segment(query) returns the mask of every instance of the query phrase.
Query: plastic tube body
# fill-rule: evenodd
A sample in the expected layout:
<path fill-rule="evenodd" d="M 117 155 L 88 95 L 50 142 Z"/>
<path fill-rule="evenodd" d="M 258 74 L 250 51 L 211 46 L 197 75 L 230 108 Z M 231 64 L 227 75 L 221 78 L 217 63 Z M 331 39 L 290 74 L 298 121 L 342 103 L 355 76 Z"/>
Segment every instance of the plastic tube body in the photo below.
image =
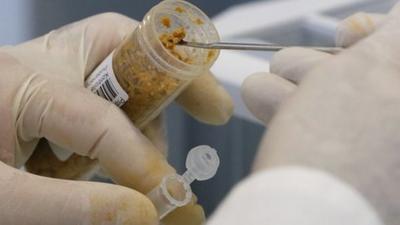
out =
<path fill-rule="evenodd" d="M 156 208 L 160 219 L 164 218 L 169 213 L 178 207 L 181 207 L 189 203 L 192 197 L 192 191 L 189 185 L 195 180 L 203 181 L 212 178 L 216 173 L 219 166 L 219 158 L 215 149 L 205 145 L 201 146 L 198 146 L 190 150 L 187 157 L 186 162 L 187 171 L 182 176 L 175 174 L 164 177 L 159 186 L 150 191 L 147 195 Z"/>
<path fill-rule="evenodd" d="M 160 185 L 155 188 L 150 192 L 147 195 L 152 202 L 156 208 L 160 219 L 164 218 L 166 215 L 178 207 L 181 207 L 189 203 L 192 197 L 192 191 L 189 184 L 185 180 L 182 176 L 178 175 L 171 175 L 164 178 L 160 184 Z"/>

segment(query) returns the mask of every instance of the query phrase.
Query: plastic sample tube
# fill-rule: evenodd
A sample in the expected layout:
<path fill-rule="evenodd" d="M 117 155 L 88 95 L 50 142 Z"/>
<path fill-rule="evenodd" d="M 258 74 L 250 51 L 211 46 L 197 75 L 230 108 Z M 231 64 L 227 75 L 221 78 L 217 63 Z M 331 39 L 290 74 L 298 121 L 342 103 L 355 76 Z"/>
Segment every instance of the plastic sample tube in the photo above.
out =
<path fill-rule="evenodd" d="M 205 43 L 219 41 L 218 33 L 210 18 L 195 6 L 188 2 L 180 0 L 165 0 L 153 7 L 145 16 L 133 32 L 124 39 L 120 44 L 91 74 L 85 81 L 86 87 L 96 94 L 112 102 L 121 108 L 138 128 L 143 128 L 151 121 L 188 86 L 191 81 L 208 71 L 217 58 L 220 50 L 199 49 L 177 46 L 174 42 L 182 38 L 186 40 L 197 41 Z"/>
<path fill-rule="evenodd" d="M 164 218 L 168 214 L 178 207 L 181 207 L 189 203 L 192 197 L 192 191 L 189 185 L 195 180 L 203 181 L 211 178 L 216 174 L 220 162 L 216 150 L 206 145 L 202 145 L 194 148 L 189 151 L 186 161 L 186 165 L 187 171 L 182 176 L 175 174 L 164 177 L 159 185 L 147 194 L 147 195 L 153 203 L 157 210 L 160 219 Z"/>

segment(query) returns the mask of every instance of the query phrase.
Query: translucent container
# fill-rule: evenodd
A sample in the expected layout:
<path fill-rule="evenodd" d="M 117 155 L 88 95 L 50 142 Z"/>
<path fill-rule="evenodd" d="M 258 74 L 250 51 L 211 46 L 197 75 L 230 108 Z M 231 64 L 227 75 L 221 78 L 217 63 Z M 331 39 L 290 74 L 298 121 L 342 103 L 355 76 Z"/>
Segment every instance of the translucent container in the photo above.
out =
<path fill-rule="evenodd" d="M 192 197 L 192 192 L 191 188 L 189 184 L 185 182 L 183 177 L 179 175 L 169 175 L 171 176 L 164 177 L 159 186 L 158 186 L 146 195 L 152 202 L 155 207 L 158 214 L 160 220 L 162 219 L 171 212 L 175 210 L 176 208 L 184 206 L 190 202 Z"/>
<path fill-rule="evenodd" d="M 137 127 L 141 128 L 154 118 L 195 78 L 205 73 L 215 61 L 219 53 L 217 50 L 198 49 L 176 45 L 182 39 L 207 43 L 219 41 L 219 35 L 208 17 L 197 7 L 187 2 L 178 0 L 166 0 L 153 7 L 145 16 L 143 20 L 133 33 L 126 38 L 96 69 L 86 80 L 86 86 L 94 92 L 121 107 Z"/>
<path fill-rule="evenodd" d="M 190 185 L 194 180 L 203 181 L 212 178 L 217 172 L 220 162 L 217 151 L 209 146 L 201 145 L 190 150 L 186 159 L 186 171 L 182 176 L 177 174 L 168 175 L 162 179 L 161 183 L 151 191 L 147 195 L 154 205 L 158 213 L 160 219 L 162 219 L 171 212 L 175 210 L 176 208 L 181 207 L 189 203 L 192 197 L 192 191 Z"/>

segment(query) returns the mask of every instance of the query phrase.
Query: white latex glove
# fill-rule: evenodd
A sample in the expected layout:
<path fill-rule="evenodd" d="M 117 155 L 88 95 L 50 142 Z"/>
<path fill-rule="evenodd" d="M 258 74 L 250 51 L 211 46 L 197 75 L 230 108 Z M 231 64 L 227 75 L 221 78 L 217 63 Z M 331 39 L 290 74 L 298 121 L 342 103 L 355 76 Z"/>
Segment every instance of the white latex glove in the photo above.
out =
<path fill-rule="evenodd" d="M 242 200 L 240 205 L 246 205 L 243 211 L 257 210 L 259 218 L 266 218 L 272 224 L 353 224 L 380 223 L 373 218 L 375 214 L 387 225 L 399 224 L 400 218 L 400 196 L 397 191 L 400 186 L 400 159 L 398 149 L 400 145 L 400 77 L 400 6 L 396 6 L 388 16 L 358 14 L 342 22 L 338 28 L 338 44 L 343 47 L 358 42 L 336 56 L 297 48 L 284 50 L 275 56 L 271 65 L 271 71 L 277 75 L 261 73 L 250 77 L 243 86 L 243 96 L 251 111 L 267 124 L 276 109 L 277 112 L 261 145 L 256 161 L 255 170 L 271 169 L 264 173 L 278 174 L 272 168 L 296 165 L 302 167 L 307 167 L 324 172 L 326 178 L 334 181 L 327 186 L 315 173 L 298 170 L 282 176 L 266 175 L 244 188 L 232 194 L 227 200 L 238 199 L 246 193 L 251 193 L 267 203 L 248 207 L 255 202 Z M 233 204 L 222 205 L 215 217 L 222 215 L 227 217 L 236 213 L 222 213 Z M 336 195 L 339 206 L 326 201 L 328 195 Z M 293 220 L 286 223 L 280 223 L 282 218 L 293 216 L 303 223 Z M 276 188 L 267 193 L 256 188 L 271 185 Z M 347 187 L 347 192 L 353 192 L 353 197 L 339 194 L 343 186 Z M 354 210 L 351 214 L 343 214 L 341 207 L 350 208 Z M 360 215 L 368 221 L 352 221 Z M 300 217 L 296 210 L 307 209 Z M 337 220 L 329 220 L 330 216 L 336 214 Z M 328 211 L 318 210 L 328 205 Z M 301 188 L 302 185 L 311 185 L 308 189 Z M 310 200 L 318 203 L 310 207 Z M 292 203 L 295 207 L 280 207 L 288 206 Z M 322 222 L 325 217 L 330 222 Z M 272 211 L 274 204 L 278 208 Z M 306 175 L 310 179 L 303 179 Z"/>
<path fill-rule="evenodd" d="M 175 171 L 167 162 L 164 156 L 140 131 L 135 128 L 119 108 L 86 90 L 83 85 L 85 78 L 135 27 L 137 23 L 127 17 L 112 13 L 106 13 L 71 24 L 49 33 L 44 36 L 14 47 L 5 47 L 0 50 L 0 212 L 0 225 L 105 224 L 157 224 L 158 220 L 154 207 L 144 195 L 160 182 L 162 177 Z M 13 168 L 22 166 L 29 158 L 42 137 L 81 156 L 87 156 L 98 161 L 101 168 L 119 184 L 132 188 L 106 184 L 60 180 L 41 177 L 19 171 Z M 215 124 L 226 122 L 232 111 L 230 98 L 211 75 L 204 75 L 192 83 L 180 98 L 184 108 L 198 119 Z M 204 219 L 204 214 L 200 206 L 193 201 L 189 206 L 178 209 L 163 221 L 167 224 L 200 224 Z M 153 132 L 147 132 L 148 136 L 158 137 L 159 122 L 149 124 Z M 186 100 L 190 98 L 196 99 L 196 106 Z"/>
<path fill-rule="evenodd" d="M 287 167 L 287 168 L 268 170 L 254 174 L 245 180 L 240 182 L 231 192 L 208 221 L 207 225 L 250 225 L 269 224 L 292 225 L 382 225 L 377 215 L 365 199 L 348 185 L 343 183 L 329 175 L 323 172 L 299 167 Z"/>
<path fill-rule="evenodd" d="M 381 225 L 382 223 L 379 218 L 376 211 L 364 197 L 353 187 L 330 174 L 317 169 L 308 169 L 304 167 L 285 167 L 276 169 L 262 170 L 269 165 L 263 156 L 268 157 L 268 152 L 261 151 L 256 169 L 260 170 L 235 187 L 211 218 L 208 225 L 265 224 L 294 225 Z M 279 75 L 261 73 L 249 77 L 243 85 L 243 96 L 251 111 L 261 120 L 267 124 L 278 109 L 282 101 L 294 93 L 298 83 L 309 70 L 323 61 L 332 58 L 328 54 L 300 49 L 288 49 L 276 54 L 271 65 L 271 71 Z M 372 32 L 382 21 L 385 16 L 359 13 L 340 23 L 337 37 L 339 46 L 348 46 Z M 289 141 L 279 136 L 280 141 Z M 284 157 L 290 158 L 290 154 Z"/>
<path fill-rule="evenodd" d="M 293 93 L 302 79 L 311 69 L 332 57 L 332 55 L 322 52 L 314 51 L 307 49 L 291 48 L 287 48 L 275 54 L 270 64 L 270 73 L 266 74 L 265 72 L 257 73 L 248 77 L 242 85 L 242 96 L 249 110 L 259 119 L 267 125 L 271 119 L 275 114 L 284 100 Z M 386 15 L 366 13 L 357 13 L 342 21 L 338 24 L 336 36 L 336 42 L 337 46 L 346 48 L 357 42 L 367 36 L 374 31 L 382 24 L 386 17 Z M 262 86 L 264 90 L 257 89 Z"/>

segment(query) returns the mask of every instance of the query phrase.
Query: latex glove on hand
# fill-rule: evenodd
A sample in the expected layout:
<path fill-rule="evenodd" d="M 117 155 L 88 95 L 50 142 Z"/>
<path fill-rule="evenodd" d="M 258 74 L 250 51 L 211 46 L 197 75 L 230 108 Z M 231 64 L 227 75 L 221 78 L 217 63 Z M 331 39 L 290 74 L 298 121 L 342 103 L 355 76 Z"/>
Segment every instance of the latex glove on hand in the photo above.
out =
<path fill-rule="evenodd" d="M 295 92 L 295 90 L 306 74 L 310 72 L 313 68 L 330 59 L 333 55 L 323 52 L 315 51 L 308 49 L 298 48 L 294 47 L 285 49 L 276 53 L 272 59 L 270 66 L 270 73 L 260 72 L 248 77 L 243 84 L 242 89 L 242 96 L 249 110 L 259 119 L 267 125 L 279 108 L 282 102 Z M 381 26 L 387 16 L 382 14 L 362 13 L 357 13 L 338 23 L 336 38 L 336 45 L 339 47 L 347 48 L 367 36 Z M 264 87 L 262 91 L 258 89 L 260 86 Z M 294 61 L 289 63 L 290 59 Z"/>
<path fill-rule="evenodd" d="M 119 108 L 85 89 L 84 84 L 85 77 L 136 27 L 137 22 L 113 12 L 92 17 L 63 27 L 37 39 L 12 47 L 5 47 L 0 50 L 1 77 L 0 82 L 0 173 L 0 216 L 2 225 L 27 224 L 39 224 L 43 225 L 64 224 L 158 224 L 158 217 L 152 204 L 144 195 L 157 185 L 165 175 L 175 172 L 154 144 L 135 128 Z M 51 142 L 75 153 L 98 161 L 100 166 L 117 183 L 125 186 L 78 181 L 70 181 L 45 178 L 22 172 L 13 168 L 22 166 L 32 154 L 39 141 L 43 137 Z M 211 75 L 205 75 L 192 83 L 180 98 L 191 96 L 197 100 L 197 106 L 182 100 L 182 106 L 198 119 L 215 124 L 226 122 L 232 111 L 232 105 L 229 97 Z M 164 220 L 165 224 L 201 224 L 205 217 L 201 207 L 194 202 L 190 205 L 179 209 Z M 159 129 L 159 122 L 151 124 L 153 131 Z M 208 83 L 199 90 L 196 84 L 204 82 Z M 208 115 L 204 114 L 201 108 L 207 108 Z M 161 136 L 153 132 L 154 137 Z M 203 92 L 206 86 L 208 92 Z"/>
<path fill-rule="evenodd" d="M 395 225 L 400 221 L 400 201 L 398 193 L 400 182 L 399 166 L 400 160 L 398 149 L 400 142 L 398 135 L 400 131 L 400 69 L 399 65 L 400 51 L 400 6 L 396 6 L 388 16 L 360 14 L 351 17 L 339 24 L 337 38 L 339 46 L 352 46 L 335 56 L 300 48 L 286 49 L 276 54 L 271 64 L 271 74 L 259 73 L 247 79 L 243 86 L 243 96 L 251 111 L 267 124 L 273 115 L 277 112 L 269 124 L 268 131 L 261 144 L 255 167 L 257 173 L 235 188 L 211 220 L 210 225 L 219 224 L 257 224 L 265 223 L 282 225 L 305 224 L 309 225 L 324 224 L 334 225 L 377 224 Z M 246 210 L 239 208 L 246 204 Z"/>

